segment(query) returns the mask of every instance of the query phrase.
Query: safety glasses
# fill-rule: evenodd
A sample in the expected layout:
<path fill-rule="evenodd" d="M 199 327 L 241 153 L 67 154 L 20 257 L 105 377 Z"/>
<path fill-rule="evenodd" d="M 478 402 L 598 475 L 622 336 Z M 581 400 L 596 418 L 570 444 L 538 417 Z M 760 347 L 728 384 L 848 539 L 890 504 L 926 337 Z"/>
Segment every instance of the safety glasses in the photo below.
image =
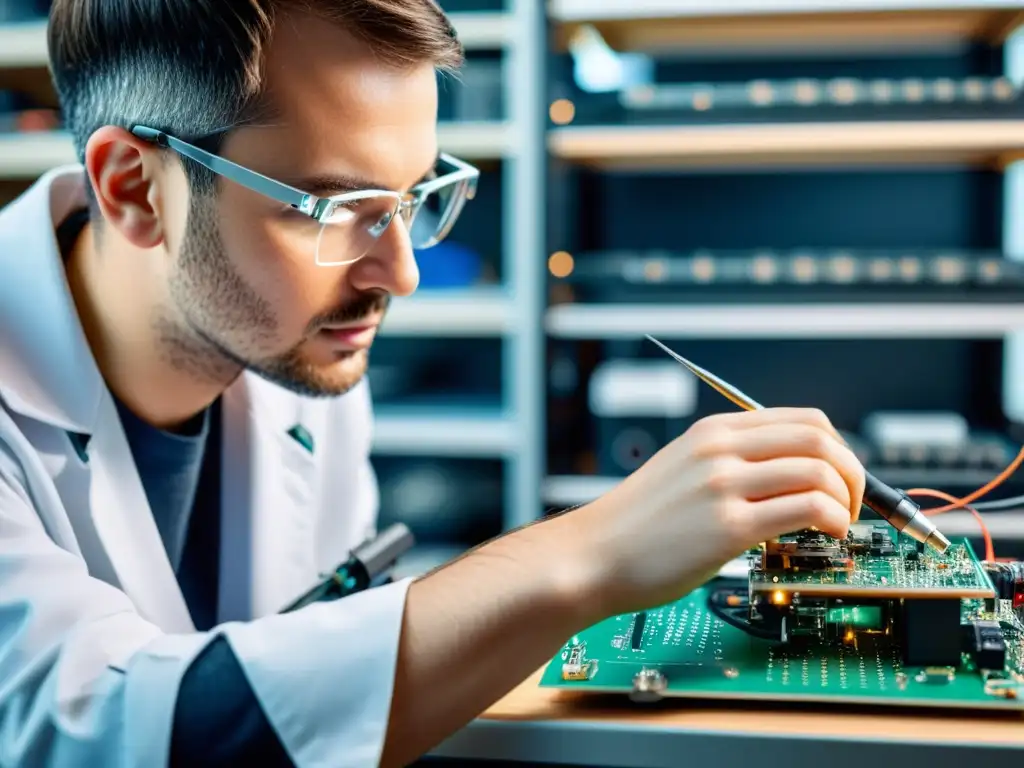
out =
<path fill-rule="evenodd" d="M 265 176 L 161 131 L 136 125 L 131 131 L 137 137 L 173 151 L 198 163 L 213 172 L 259 194 L 291 207 L 311 220 L 311 226 L 301 232 L 302 247 L 309 248 L 317 264 L 323 266 L 340 266 L 356 262 L 368 253 L 397 215 L 403 219 L 414 248 L 423 249 L 435 245 L 449 234 L 466 202 L 475 198 L 480 171 L 471 165 L 444 153 L 439 155 L 434 178 L 422 182 L 405 193 L 374 189 L 360 190 L 324 197 L 316 196 Z"/>

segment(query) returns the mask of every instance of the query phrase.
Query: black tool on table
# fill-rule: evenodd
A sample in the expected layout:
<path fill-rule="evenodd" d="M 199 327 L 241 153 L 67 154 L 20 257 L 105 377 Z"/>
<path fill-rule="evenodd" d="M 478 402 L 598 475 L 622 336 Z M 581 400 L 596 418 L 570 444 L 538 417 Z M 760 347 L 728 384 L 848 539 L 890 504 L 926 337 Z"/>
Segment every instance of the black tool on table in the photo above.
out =
<path fill-rule="evenodd" d="M 282 613 L 294 611 L 313 603 L 334 600 L 386 583 L 391 580 L 390 573 L 399 558 L 411 549 L 415 542 L 413 535 L 404 523 L 395 523 L 375 536 L 370 538 L 352 550 L 350 557 L 321 582 L 283 609 Z"/>

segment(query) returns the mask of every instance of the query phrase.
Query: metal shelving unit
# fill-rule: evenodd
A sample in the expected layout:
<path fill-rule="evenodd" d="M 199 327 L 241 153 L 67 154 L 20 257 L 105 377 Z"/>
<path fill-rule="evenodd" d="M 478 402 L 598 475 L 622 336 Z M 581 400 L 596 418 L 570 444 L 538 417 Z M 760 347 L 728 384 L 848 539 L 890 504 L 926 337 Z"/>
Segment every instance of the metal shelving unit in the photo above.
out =
<path fill-rule="evenodd" d="M 542 3 L 537 0 L 508 0 L 513 17 L 514 41 L 509 53 L 505 90 L 518 142 L 511 173 L 506 176 L 506 241 L 504 251 L 504 269 L 515 310 L 516 330 L 506 341 L 505 371 L 509 371 L 507 401 L 518 430 L 518 448 L 510 459 L 506 499 L 506 528 L 518 527 L 536 519 L 540 513 L 539 492 L 546 466 L 545 391 L 543 327 L 546 276 L 543 255 L 546 243 L 544 212 L 545 186 L 544 182 L 546 113 L 545 96 L 547 45 L 546 21 Z"/>
<path fill-rule="evenodd" d="M 483 414 L 475 416 L 465 410 L 384 406 L 376 409 L 374 421 L 374 437 L 373 448 L 376 453 L 398 453 L 405 456 L 462 457 L 495 458 L 504 459 L 516 456 L 520 447 L 516 420 L 499 412 L 492 415 Z"/>
<path fill-rule="evenodd" d="M 501 336 L 514 333 L 518 325 L 517 311 L 510 292 L 502 288 L 476 288 L 472 289 L 433 289 L 420 295 L 393 299 L 381 333 L 385 335 L 467 337 L 484 337 Z"/>
<path fill-rule="evenodd" d="M 596 30 L 612 50 L 627 53 L 679 53 L 695 59 L 740 59 L 779 52 L 816 55 L 823 52 L 876 55 L 882 51 L 960 52 L 979 42 L 1001 44 L 1006 55 L 1005 75 L 1018 83 L 1024 80 L 1024 2 L 1018 0 L 616 0 L 548 0 L 553 47 L 563 53 L 571 37 L 585 25 Z M 551 157 L 560 163 L 604 172 L 642 172 L 646 169 L 704 173 L 830 167 L 912 168 L 934 165 L 994 168 L 1004 172 L 1004 252 L 1024 260 L 1024 120 L 970 121 L 713 125 L 603 126 L 552 125 L 545 141 Z M 912 305 L 868 304 L 773 305 L 556 303 L 547 309 L 544 324 L 548 338 L 564 340 L 636 340 L 648 333 L 674 338 L 711 339 L 958 339 L 1005 339 L 1004 412 L 1016 421 L 1024 423 L 1024 304 L 938 303 Z M 611 490 L 621 479 L 594 475 L 545 476 L 540 497 L 546 510 L 583 504 Z M 985 517 L 994 537 L 1024 541 L 1024 508 Z M 943 515 L 943 529 L 954 535 L 977 535 L 977 524 L 968 513 Z M 552 242 L 548 251 L 563 249 L 563 243 Z"/>
<path fill-rule="evenodd" d="M 591 305 L 571 304 L 552 307 L 547 314 L 546 327 L 551 337 L 586 339 L 641 339 L 646 333 L 683 338 L 806 338 L 810 331 L 815 338 L 934 338 L 1000 338 L 1024 326 L 1024 305 L 1020 304 L 827 304 L 816 305 L 739 305 L 689 304 L 685 306 L 646 304 Z"/>
<path fill-rule="evenodd" d="M 613 47 L 620 50 L 683 51 L 691 55 L 751 56 L 773 51 L 838 52 L 842 51 L 927 50 L 959 48 L 968 40 L 998 40 L 1020 23 L 1021 4 L 1012 0 L 720 0 L 696 0 L 685 2 L 674 0 L 604 0 L 598 4 L 582 0 L 550 0 L 550 14 L 561 29 L 561 44 L 581 24 L 593 24 Z"/>
<path fill-rule="evenodd" d="M 1024 119 L 1016 120 L 929 121 L 870 123 L 819 123 L 692 126 L 567 127 L 552 131 L 549 140 L 550 151 L 557 157 L 585 165 L 607 169 L 631 169 L 654 165 L 662 169 L 729 169 L 759 167 L 799 167 L 857 165 L 904 165 L 920 163 L 960 163 L 976 165 L 999 165 L 1024 153 Z"/>

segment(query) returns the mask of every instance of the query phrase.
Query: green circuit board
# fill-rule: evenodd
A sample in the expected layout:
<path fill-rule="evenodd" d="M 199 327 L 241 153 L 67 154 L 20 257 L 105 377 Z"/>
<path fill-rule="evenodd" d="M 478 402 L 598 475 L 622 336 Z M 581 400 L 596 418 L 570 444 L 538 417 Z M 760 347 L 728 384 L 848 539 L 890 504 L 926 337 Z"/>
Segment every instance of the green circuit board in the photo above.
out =
<path fill-rule="evenodd" d="M 993 596 L 993 586 L 968 542 L 955 540 L 943 555 L 919 551 L 914 540 L 896 535 L 895 529 L 863 524 L 852 529 L 867 539 L 876 532 L 884 538 L 885 555 L 871 553 L 870 545 L 847 553 L 821 553 L 834 556 L 837 567 L 822 569 L 803 569 L 798 567 L 752 571 L 750 577 L 750 589 L 755 592 L 782 591 L 813 595 L 847 594 L 854 591 L 861 595 L 883 598 L 942 597 L 983 598 Z M 784 548 L 792 537 L 780 537 L 780 545 Z M 830 538 L 822 535 L 821 539 L 830 543 Z"/>
<path fill-rule="evenodd" d="M 764 589 L 769 600 L 781 587 L 833 585 L 844 579 L 848 587 L 842 599 L 821 598 L 820 625 L 841 629 L 792 643 L 758 637 L 723 620 L 709 605 L 709 597 L 722 587 L 713 581 L 674 603 L 640 613 L 616 616 L 584 631 L 569 640 L 545 670 L 540 686 L 596 693 L 621 693 L 639 701 L 678 697 L 709 699 L 791 701 L 1024 710 L 1024 628 L 1010 601 L 992 599 L 993 585 L 966 540 L 959 540 L 941 558 L 922 557 L 917 548 L 897 546 L 884 557 L 867 554 L 842 573 L 751 570 L 749 595 Z M 966 649 L 955 663 L 941 666 L 907 665 L 898 633 L 883 620 L 906 604 L 900 589 L 912 596 L 924 594 L 959 608 L 960 622 L 952 631 L 970 629 L 972 622 L 982 621 L 1001 635 L 1005 648 L 1005 663 L 1001 669 L 980 669 Z M 780 599 L 801 599 L 799 589 L 789 589 Z"/>

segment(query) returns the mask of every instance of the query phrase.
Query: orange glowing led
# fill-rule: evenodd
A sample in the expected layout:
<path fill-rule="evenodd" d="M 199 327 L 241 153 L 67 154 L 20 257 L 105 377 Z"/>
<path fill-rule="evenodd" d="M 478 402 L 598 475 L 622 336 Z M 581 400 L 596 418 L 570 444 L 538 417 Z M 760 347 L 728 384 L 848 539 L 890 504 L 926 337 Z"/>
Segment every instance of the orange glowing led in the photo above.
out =
<path fill-rule="evenodd" d="M 548 267 L 549 271 L 554 277 L 561 278 L 567 277 L 573 272 L 574 266 L 574 259 L 570 253 L 563 251 L 558 251 L 550 256 L 548 260 Z"/>
<path fill-rule="evenodd" d="M 549 108 L 549 116 L 552 122 L 559 125 L 567 125 L 573 121 L 575 114 L 575 105 L 570 99 L 561 98 L 552 102 Z"/>

